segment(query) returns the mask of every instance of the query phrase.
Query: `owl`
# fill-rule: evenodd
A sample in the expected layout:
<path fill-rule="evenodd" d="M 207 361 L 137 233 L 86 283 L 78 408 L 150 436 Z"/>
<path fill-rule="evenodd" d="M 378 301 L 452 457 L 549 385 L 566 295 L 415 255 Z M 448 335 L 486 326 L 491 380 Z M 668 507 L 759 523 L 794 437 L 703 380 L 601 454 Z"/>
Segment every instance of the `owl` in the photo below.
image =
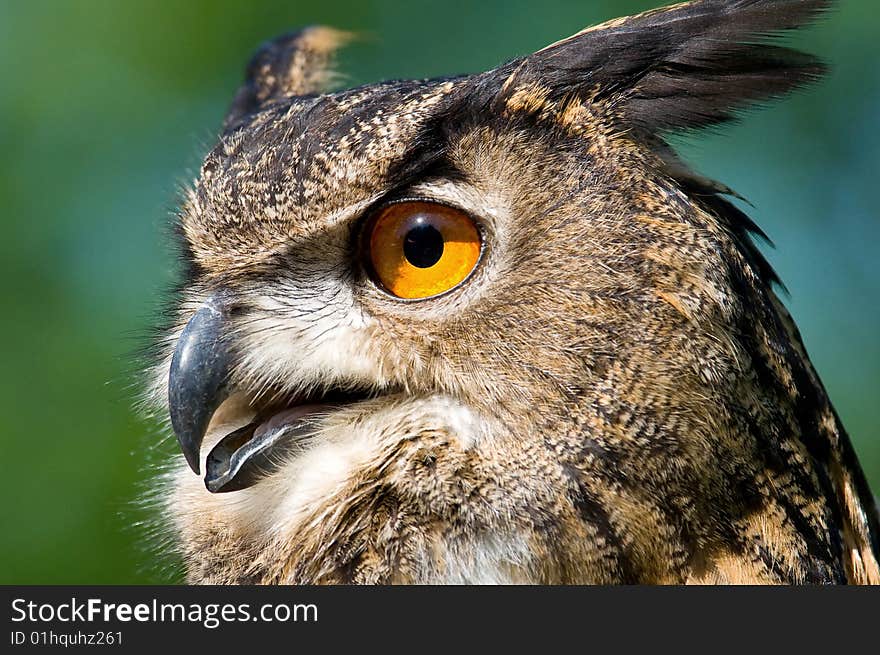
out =
<path fill-rule="evenodd" d="M 150 403 L 168 418 L 183 454 L 164 478 L 167 515 L 191 583 L 564 584 L 880 583 L 877 509 L 854 450 L 776 290 L 777 278 L 753 241 L 762 232 L 734 203 L 732 190 L 689 169 L 668 144 L 668 135 L 713 126 L 822 76 L 822 63 L 773 39 L 820 16 L 829 0 L 695 0 L 592 27 L 485 73 L 438 79 L 384 82 L 331 93 L 333 53 L 348 34 L 313 26 L 266 43 L 257 53 L 176 220 L 183 274 L 150 371 Z"/>

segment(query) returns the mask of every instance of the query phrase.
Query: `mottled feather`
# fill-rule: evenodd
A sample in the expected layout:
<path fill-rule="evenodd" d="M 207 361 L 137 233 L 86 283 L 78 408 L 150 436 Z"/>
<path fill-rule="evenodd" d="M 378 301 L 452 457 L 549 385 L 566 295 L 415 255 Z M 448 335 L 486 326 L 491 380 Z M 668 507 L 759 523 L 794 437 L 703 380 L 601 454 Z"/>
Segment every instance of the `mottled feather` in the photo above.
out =
<path fill-rule="evenodd" d="M 229 321 L 238 359 L 232 381 L 241 392 L 222 405 L 209 427 L 208 446 L 242 424 L 270 398 L 337 386 L 370 388 L 376 397 L 328 413 L 267 478 L 246 490 L 213 495 L 186 469 L 175 477 L 168 504 L 191 581 L 221 583 L 880 583 L 877 510 L 850 441 L 772 284 L 777 278 L 750 238 L 761 231 L 727 196 L 731 190 L 688 169 L 663 139 L 666 132 L 699 128 L 727 120 L 745 107 L 785 94 L 822 74 L 818 61 L 771 40 L 816 18 L 832 4 L 821 0 L 700 0 L 602 24 L 486 73 L 438 80 L 388 82 L 335 93 L 324 93 L 330 40 L 289 36 L 262 48 L 181 213 L 180 232 L 192 279 L 182 290 L 155 369 L 154 398 L 164 408 L 171 349 L 190 316 L 218 288 L 235 302 Z M 415 197 L 452 205 L 479 219 L 486 249 L 471 278 L 448 294 L 420 302 L 399 303 L 377 289 L 357 259 L 365 216 L 388 201 Z"/>

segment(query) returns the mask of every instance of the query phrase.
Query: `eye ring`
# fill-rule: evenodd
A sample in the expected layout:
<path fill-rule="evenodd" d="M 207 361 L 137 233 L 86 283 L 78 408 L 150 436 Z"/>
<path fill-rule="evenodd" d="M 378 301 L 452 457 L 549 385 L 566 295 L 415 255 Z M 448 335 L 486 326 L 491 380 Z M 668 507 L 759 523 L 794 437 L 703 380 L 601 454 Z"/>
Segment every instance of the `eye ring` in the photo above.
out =
<path fill-rule="evenodd" d="M 383 205 L 371 212 L 361 232 L 361 257 L 364 268 L 379 289 L 400 301 L 416 301 L 436 298 L 456 289 L 469 279 L 482 259 L 484 248 L 484 231 L 481 224 L 466 212 L 456 207 L 423 199 L 403 199 Z"/>

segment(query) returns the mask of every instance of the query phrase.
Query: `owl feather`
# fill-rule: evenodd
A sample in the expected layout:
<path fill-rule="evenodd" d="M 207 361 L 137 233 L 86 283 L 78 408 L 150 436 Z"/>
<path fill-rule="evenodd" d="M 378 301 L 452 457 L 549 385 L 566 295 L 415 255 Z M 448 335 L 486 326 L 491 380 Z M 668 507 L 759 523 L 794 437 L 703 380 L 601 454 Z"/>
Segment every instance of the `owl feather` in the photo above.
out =
<path fill-rule="evenodd" d="M 187 274 L 160 345 L 150 394 L 158 409 L 167 411 L 184 453 L 165 497 L 191 582 L 236 583 L 880 583 L 877 510 L 855 452 L 774 286 L 779 281 L 753 240 L 764 233 L 734 202 L 730 188 L 688 169 L 665 140 L 669 134 L 715 126 L 819 78 L 826 68 L 816 59 L 779 43 L 778 36 L 815 20 L 833 4 L 824 0 L 697 0 L 598 25 L 485 73 L 431 80 L 387 82 L 329 93 L 329 58 L 342 37 L 322 27 L 283 36 L 260 49 L 180 214 L 179 233 Z"/>

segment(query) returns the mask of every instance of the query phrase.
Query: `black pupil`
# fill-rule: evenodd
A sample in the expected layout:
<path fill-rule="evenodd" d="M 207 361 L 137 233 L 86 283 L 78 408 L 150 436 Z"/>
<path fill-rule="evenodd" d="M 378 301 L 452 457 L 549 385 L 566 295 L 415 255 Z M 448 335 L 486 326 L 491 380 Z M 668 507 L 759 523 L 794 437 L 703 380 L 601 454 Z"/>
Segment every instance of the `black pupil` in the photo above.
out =
<path fill-rule="evenodd" d="M 403 247 L 406 259 L 414 266 L 420 268 L 428 268 L 436 264 L 442 256 L 444 248 L 444 242 L 441 232 L 431 225 L 426 223 L 420 223 L 409 230 L 405 235 Z"/>

